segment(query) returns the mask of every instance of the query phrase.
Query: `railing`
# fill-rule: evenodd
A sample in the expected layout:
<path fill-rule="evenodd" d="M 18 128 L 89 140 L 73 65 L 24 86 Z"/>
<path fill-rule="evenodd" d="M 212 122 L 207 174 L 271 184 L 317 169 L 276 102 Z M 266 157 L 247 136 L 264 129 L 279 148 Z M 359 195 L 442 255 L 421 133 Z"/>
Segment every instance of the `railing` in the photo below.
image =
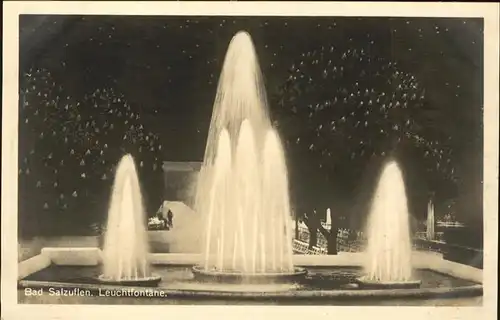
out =
<path fill-rule="evenodd" d="M 308 250 L 308 239 L 300 238 L 302 239 L 294 239 L 294 244 L 293 248 L 297 253 L 308 254 L 327 254 L 327 243 L 325 238 L 318 236 L 317 246 L 312 247 L 316 249 Z M 363 239 L 356 239 L 352 240 L 345 236 L 337 236 L 337 252 L 358 252 L 363 250 L 364 244 L 367 242 Z M 443 253 L 443 246 L 445 243 L 441 241 L 429 241 L 425 239 L 417 238 L 414 240 L 413 247 L 418 250 L 426 250 L 441 253 Z"/>
<path fill-rule="evenodd" d="M 309 249 L 309 247 L 308 243 L 295 239 L 294 238 L 293 245 L 293 249 L 295 253 L 305 254 L 310 255 L 319 255 L 326 254 L 327 252 L 325 248 L 322 248 L 315 246 L 311 249 Z"/>
<path fill-rule="evenodd" d="M 309 243 L 298 239 L 294 239 L 293 248 L 294 252 L 302 254 L 311 254 L 316 255 L 327 254 L 327 247 L 326 240 L 324 243 L 318 239 L 318 245 L 313 247 L 313 249 L 309 249 Z M 337 252 L 354 252 L 361 251 L 362 245 L 363 242 L 357 240 L 353 241 L 349 241 L 343 238 L 337 238 Z"/>
<path fill-rule="evenodd" d="M 462 227 L 466 226 L 462 223 L 455 221 L 438 221 L 435 226 L 447 228 L 454 227 Z"/>
<path fill-rule="evenodd" d="M 427 233 L 424 231 L 420 231 L 415 233 L 415 237 L 413 238 L 420 240 L 428 240 L 427 237 Z M 434 241 L 442 241 L 444 237 L 444 232 L 435 232 L 435 237 Z"/>
<path fill-rule="evenodd" d="M 299 240 L 295 239 L 294 239 L 292 247 L 293 247 L 293 251 L 297 253 L 306 254 L 308 250 L 308 244 Z"/>
<path fill-rule="evenodd" d="M 466 251 L 474 252 L 478 255 L 482 254 L 483 251 L 445 243 L 443 240 L 443 232 L 435 232 L 435 240 L 427 240 L 426 236 L 426 232 L 417 232 L 413 240 L 413 248 L 417 250 L 422 250 L 436 252 L 444 254 L 450 254 L 451 252 Z M 317 246 L 310 250 L 308 246 L 310 235 L 306 228 L 299 228 L 299 238 L 294 240 L 294 248 L 295 252 L 305 254 L 327 254 L 327 240 L 319 231 L 317 234 Z M 367 242 L 362 233 L 358 233 L 354 235 L 353 240 L 349 235 L 349 233 L 344 230 L 339 230 L 337 237 L 337 252 L 358 252 L 363 250 L 364 244 Z M 456 223 L 449 223 L 449 225 L 459 225 Z"/>
<path fill-rule="evenodd" d="M 364 245 L 364 241 L 360 240 L 351 240 L 351 241 L 346 238 L 338 238 L 337 241 L 337 251 L 340 252 L 357 252 L 362 251 L 362 249 Z"/>

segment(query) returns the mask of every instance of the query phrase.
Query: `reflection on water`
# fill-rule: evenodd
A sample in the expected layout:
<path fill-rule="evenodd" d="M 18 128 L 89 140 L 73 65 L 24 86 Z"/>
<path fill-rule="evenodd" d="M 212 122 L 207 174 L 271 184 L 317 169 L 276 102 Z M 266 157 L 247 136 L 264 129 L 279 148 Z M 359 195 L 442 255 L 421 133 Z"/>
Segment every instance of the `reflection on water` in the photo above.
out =
<path fill-rule="evenodd" d="M 363 272 L 362 268 L 350 267 L 307 267 L 308 275 L 298 283 L 280 284 L 249 285 L 202 283 L 194 280 L 191 270 L 191 266 L 168 266 L 154 265 L 151 270 L 162 278 L 159 287 L 164 289 L 222 291 L 270 292 L 296 290 L 300 291 L 321 290 L 338 290 L 353 289 L 351 285 L 354 279 L 360 276 Z M 100 267 L 51 266 L 29 276 L 23 280 L 75 283 L 96 283 L 95 279 L 100 275 Z M 422 280 L 421 288 L 444 288 L 474 285 L 475 283 L 465 280 L 456 278 L 430 270 L 415 270 L 415 278 Z"/>

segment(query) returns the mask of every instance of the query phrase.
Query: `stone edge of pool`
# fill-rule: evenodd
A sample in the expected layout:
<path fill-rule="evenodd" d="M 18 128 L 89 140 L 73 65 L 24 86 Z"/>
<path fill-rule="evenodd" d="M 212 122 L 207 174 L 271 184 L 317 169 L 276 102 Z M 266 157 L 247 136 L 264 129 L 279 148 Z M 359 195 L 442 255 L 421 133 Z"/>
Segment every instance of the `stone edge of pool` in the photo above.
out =
<path fill-rule="evenodd" d="M 404 298 L 448 298 L 478 296 L 483 294 L 482 278 L 483 270 L 443 259 L 442 255 L 432 252 L 414 251 L 413 256 L 413 264 L 416 269 L 427 269 L 477 284 L 459 287 L 373 290 L 311 290 L 307 291 L 245 292 L 174 289 L 152 288 L 155 293 L 163 292 L 162 296 L 185 298 L 212 298 L 217 297 L 227 299 L 264 299 L 339 298 L 375 298 L 379 299 Z M 84 290 L 89 290 L 94 293 L 104 289 L 113 290 L 121 289 L 114 286 L 109 286 L 90 284 L 77 284 L 24 280 L 28 276 L 52 265 L 69 266 L 98 266 L 102 260 L 102 251 L 98 248 L 93 247 L 83 248 L 43 248 L 40 254 L 18 263 L 18 288 L 41 288 L 48 287 L 69 289 L 76 288 Z M 296 266 L 305 267 L 362 267 L 364 256 L 363 252 L 353 253 L 342 252 L 337 255 L 293 255 L 293 261 Z M 160 253 L 153 253 L 148 255 L 150 263 L 154 265 L 196 265 L 200 260 L 200 254 Z"/>

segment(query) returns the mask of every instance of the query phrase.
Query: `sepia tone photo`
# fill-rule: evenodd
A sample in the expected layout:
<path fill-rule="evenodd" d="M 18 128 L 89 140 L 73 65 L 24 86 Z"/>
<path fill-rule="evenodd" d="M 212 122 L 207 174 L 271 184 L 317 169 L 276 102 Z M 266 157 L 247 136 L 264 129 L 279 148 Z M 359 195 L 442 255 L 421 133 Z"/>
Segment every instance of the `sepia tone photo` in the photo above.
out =
<path fill-rule="evenodd" d="M 17 270 L 15 299 L 19 305 L 228 305 L 251 306 L 361 306 L 480 307 L 484 306 L 485 234 L 485 121 L 485 18 L 473 16 L 424 16 L 298 15 L 108 14 L 27 13 L 18 15 L 17 130 L 16 178 L 17 182 Z"/>

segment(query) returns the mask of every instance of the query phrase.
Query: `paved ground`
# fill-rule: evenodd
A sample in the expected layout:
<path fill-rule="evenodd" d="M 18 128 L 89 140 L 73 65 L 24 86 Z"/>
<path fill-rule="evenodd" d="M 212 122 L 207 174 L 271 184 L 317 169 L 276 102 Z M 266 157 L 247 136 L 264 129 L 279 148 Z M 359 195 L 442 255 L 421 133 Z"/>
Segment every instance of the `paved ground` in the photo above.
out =
<path fill-rule="evenodd" d="M 26 240 L 20 240 L 18 244 L 18 262 L 25 260 L 40 253 L 41 249 L 44 247 L 95 247 L 99 245 L 99 238 L 96 236 L 78 236 L 74 237 L 70 236 L 64 237 L 37 237 L 32 239 Z"/>

